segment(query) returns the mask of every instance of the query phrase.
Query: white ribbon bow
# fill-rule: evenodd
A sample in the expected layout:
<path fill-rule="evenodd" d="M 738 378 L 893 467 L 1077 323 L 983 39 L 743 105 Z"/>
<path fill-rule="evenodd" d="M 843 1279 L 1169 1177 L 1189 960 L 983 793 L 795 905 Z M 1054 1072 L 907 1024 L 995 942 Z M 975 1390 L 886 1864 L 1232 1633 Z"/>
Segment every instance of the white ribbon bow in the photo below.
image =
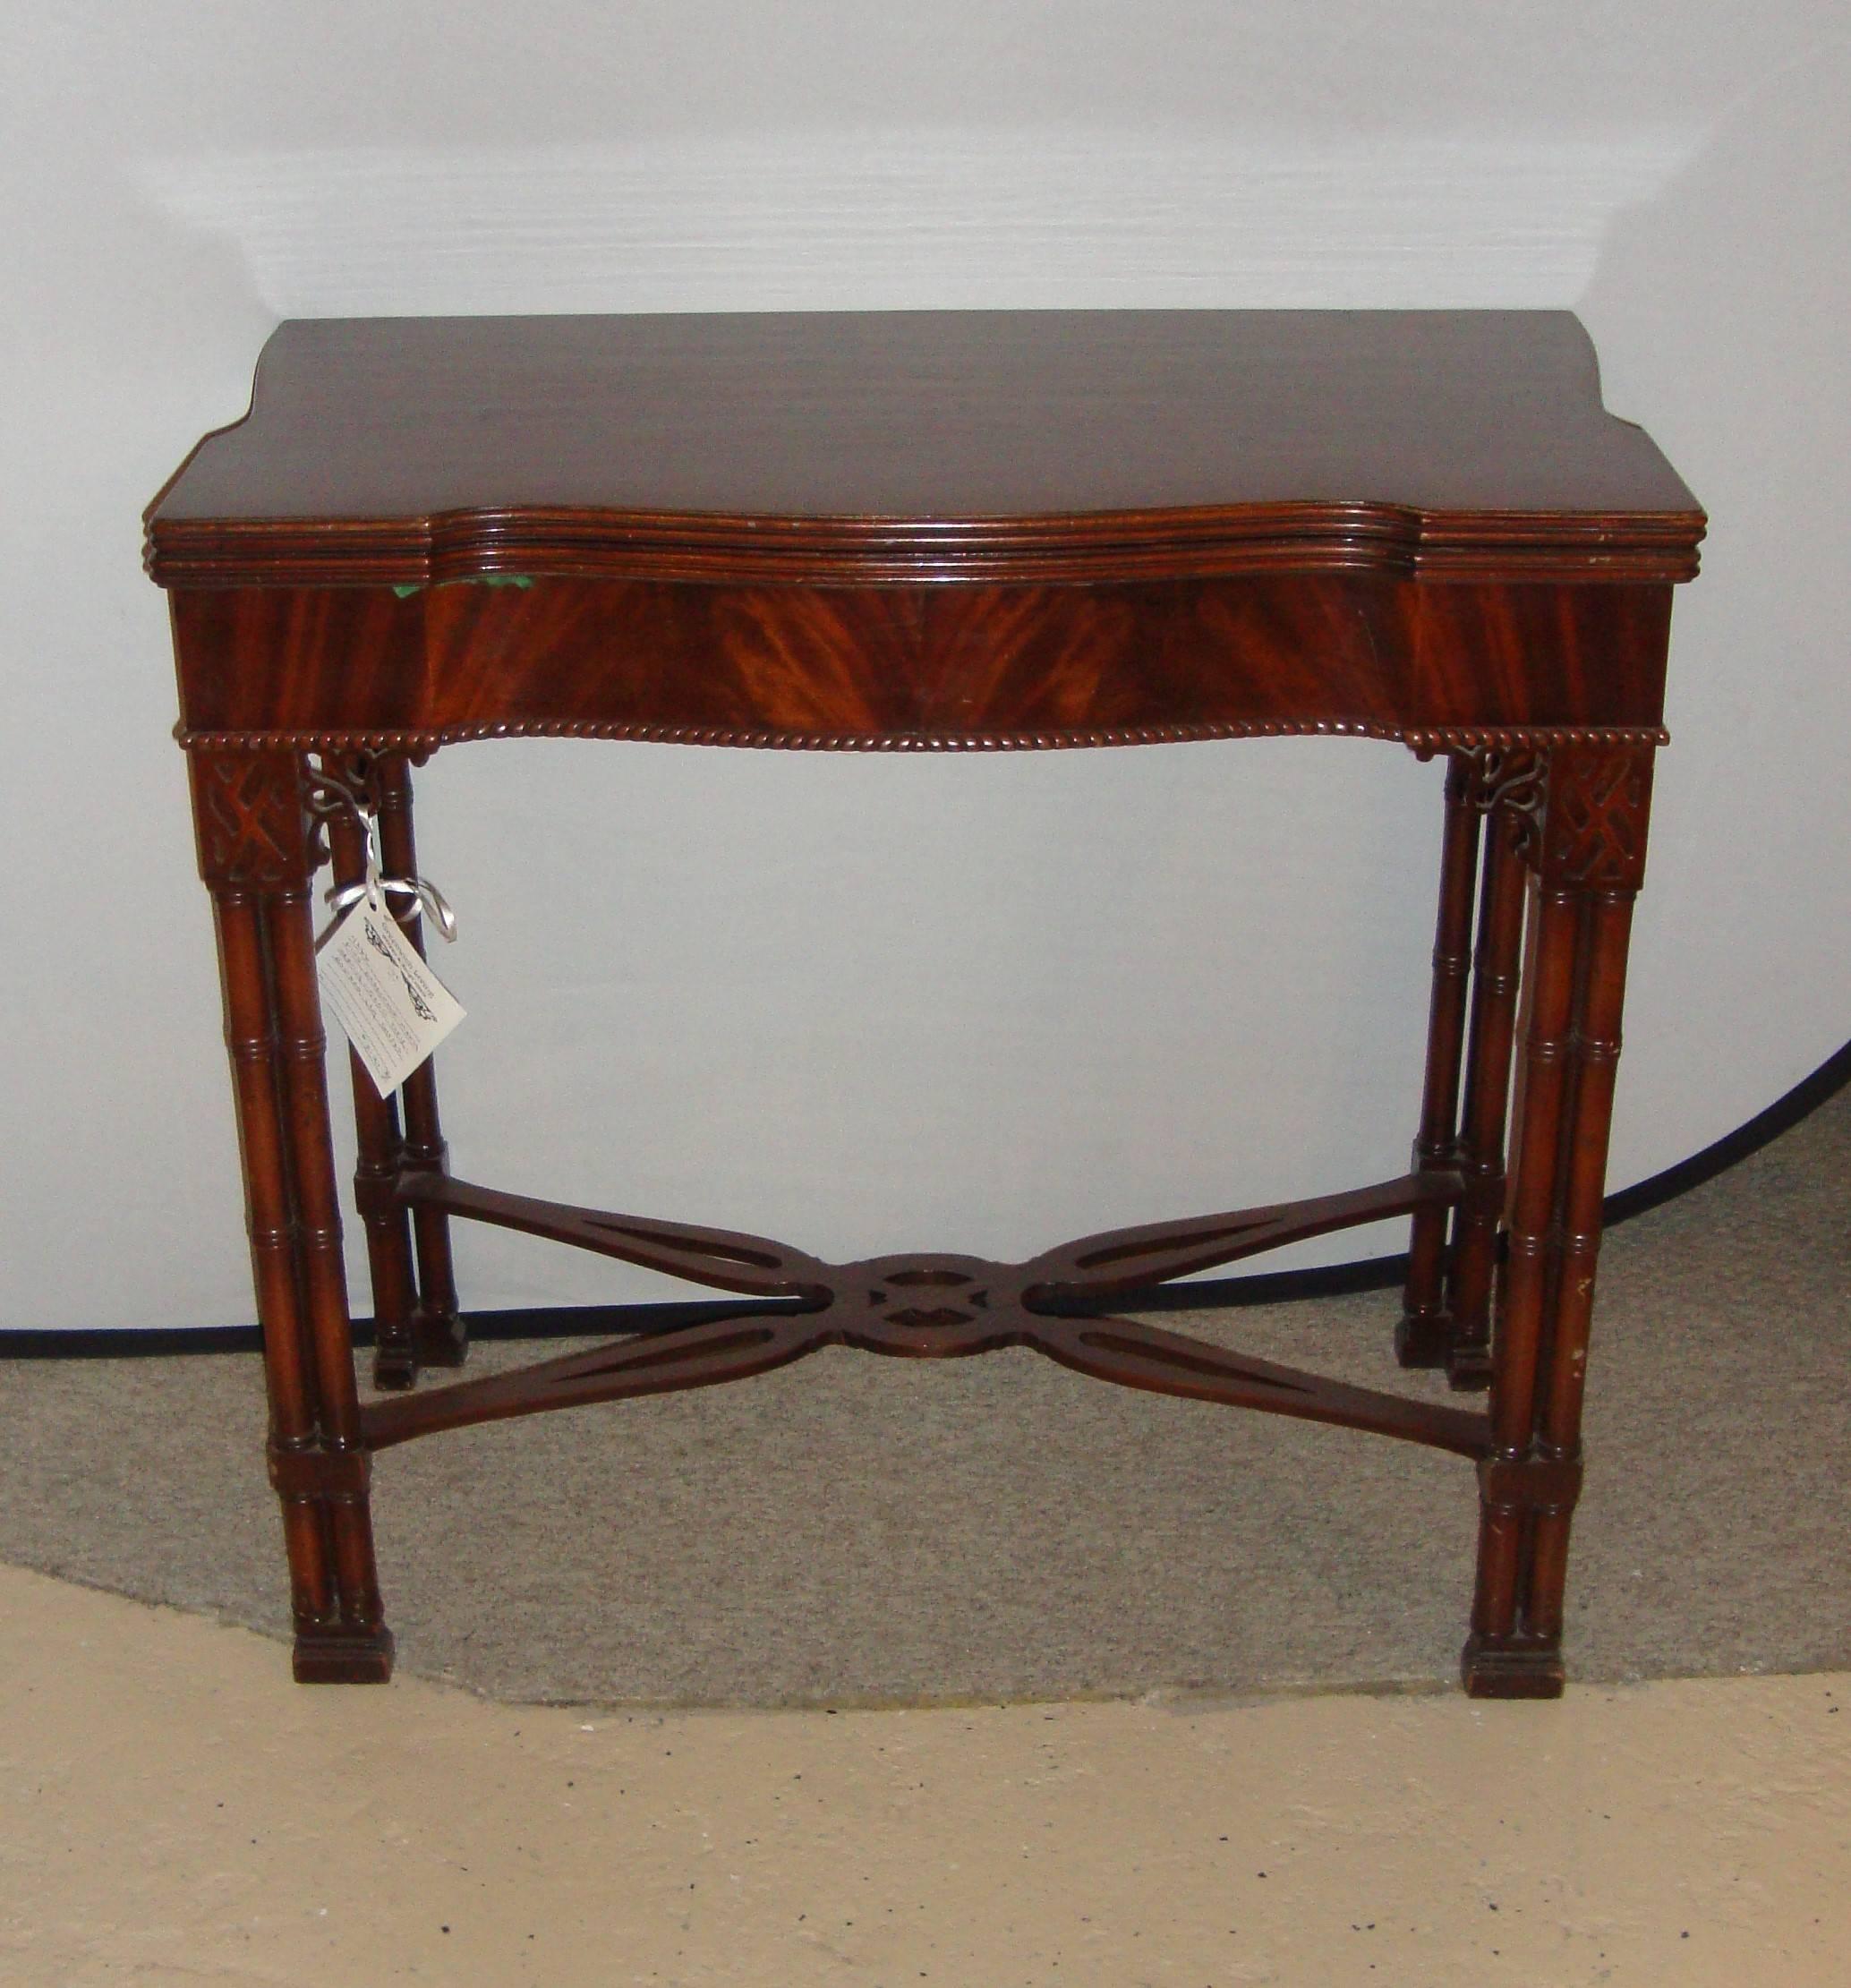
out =
<path fill-rule="evenodd" d="M 324 898 L 337 918 L 363 900 L 378 911 L 388 899 L 400 900 L 405 912 L 414 917 L 427 915 L 446 941 L 455 941 L 457 925 L 453 912 L 437 886 L 421 876 L 397 877 L 384 875 L 377 817 L 370 808 L 356 805 L 355 812 L 364 831 L 366 852 L 364 877 L 358 881 L 328 888 Z"/>

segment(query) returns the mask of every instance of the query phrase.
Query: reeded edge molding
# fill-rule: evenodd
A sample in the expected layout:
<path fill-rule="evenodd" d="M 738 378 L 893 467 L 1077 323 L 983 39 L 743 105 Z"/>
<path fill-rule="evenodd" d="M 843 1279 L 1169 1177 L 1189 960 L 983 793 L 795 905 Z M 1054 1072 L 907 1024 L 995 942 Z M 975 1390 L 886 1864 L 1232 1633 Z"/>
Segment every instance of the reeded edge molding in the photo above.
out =
<path fill-rule="evenodd" d="M 1656 747 L 1670 743 L 1663 726 L 1395 727 L 1364 721 L 1248 720 L 1165 726 L 1038 730 L 1006 733 L 800 733 L 776 730 L 593 721 L 491 721 L 430 729 L 364 729 L 243 730 L 191 730 L 176 726 L 175 737 L 186 751 L 370 751 L 425 755 L 445 746 L 491 738 L 526 737 L 602 739 L 748 748 L 838 752 L 986 752 L 1120 747 L 1261 737 L 1360 737 L 1402 743 L 1423 756 L 1451 750 L 1535 750 L 1572 746 Z"/>
<path fill-rule="evenodd" d="M 1289 503 L 1272 505 L 973 519 L 750 516 L 532 508 L 450 512 L 417 519 L 188 519 L 149 516 L 143 550 L 147 571 L 162 586 L 438 584 L 499 575 L 740 584 L 1034 583 L 1227 577 L 1275 571 L 1348 571 L 1446 579 L 1591 579 L 1679 582 L 1694 576 L 1706 522 L 1702 513 L 1431 513 L 1387 503 Z"/>

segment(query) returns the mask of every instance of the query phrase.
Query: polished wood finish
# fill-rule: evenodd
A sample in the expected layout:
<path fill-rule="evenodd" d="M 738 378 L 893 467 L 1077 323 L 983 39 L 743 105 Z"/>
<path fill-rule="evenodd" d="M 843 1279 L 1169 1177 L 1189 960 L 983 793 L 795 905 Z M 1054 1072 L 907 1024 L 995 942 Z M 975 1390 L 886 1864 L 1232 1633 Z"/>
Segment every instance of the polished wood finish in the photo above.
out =
<path fill-rule="evenodd" d="M 1427 1172 L 1339 1196 L 1088 1236 L 1015 1265 L 943 1254 L 828 1264 L 770 1239 L 562 1207 L 420 1173 L 402 1184 L 406 1200 L 570 1243 L 746 1298 L 738 1313 L 642 1341 L 620 1342 L 521 1370 L 371 1405 L 364 1423 L 373 1450 L 439 1429 L 562 1407 L 746 1378 L 833 1344 L 908 1358 L 957 1358 L 1023 1345 L 1092 1377 L 1164 1394 L 1244 1406 L 1398 1437 L 1477 1458 L 1490 1454 L 1486 1417 L 1339 1383 L 1103 1312 L 1112 1299 L 1324 1233 L 1453 1203 L 1463 1188 L 1457 1176 Z"/>
<path fill-rule="evenodd" d="M 442 1171 L 448 1152 L 440 1128 L 433 1058 L 418 1067 L 394 1096 L 381 1099 L 360 1060 L 349 1051 L 356 1127 L 355 1204 L 366 1225 L 375 1327 L 374 1385 L 389 1388 L 413 1386 L 420 1366 L 459 1367 L 466 1358 L 467 1329 L 458 1314 L 447 1216 L 429 1208 L 409 1215 L 395 1196 L 398 1177 L 408 1170 Z M 375 820 L 384 873 L 398 878 L 416 875 L 410 771 L 403 755 L 361 753 L 324 764 L 310 789 L 311 806 L 324 816 L 336 883 L 351 887 L 364 875 L 367 850 L 366 819 Z M 393 912 L 414 951 L 423 952 L 422 927 L 416 900 L 393 899 Z"/>
<path fill-rule="evenodd" d="M 1585 752 L 1552 755 L 1539 799 L 1530 913 L 1529 1008 L 1508 1237 L 1493 1358 L 1491 1470 L 1482 1473 L 1482 1520 L 1472 1629 L 1463 1658 L 1466 1686 L 1478 1695 L 1556 1695 L 1562 1686 L 1561 1622 L 1569 1523 L 1581 1477 L 1580 1423 L 1600 1228 L 1600 1211 L 1633 900 L 1642 879 L 1651 776 L 1651 754 Z"/>
<path fill-rule="evenodd" d="M 149 561 L 164 585 L 426 582 L 503 572 L 718 583 L 1194 578 L 1278 569 L 1675 580 L 1690 576 L 1702 523 L 1693 499 L 1644 433 L 1601 409 L 1595 353 L 1578 321 L 1564 312 L 931 312 L 304 321 L 283 325 L 265 347 L 249 419 L 204 442 L 149 513 Z"/>
<path fill-rule="evenodd" d="M 147 514 L 147 563 L 170 596 L 202 871 L 215 900 L 271 1411 L 271 1472 L 283 1507 L 303 1677 L 382 1677 L 389 1668 L 367 1516 L 370 1460 L 380 1449 L 465 1423 L 746 1378 L 830 1344 L 927 1359 L 1022 1345 L 1101 1380 L 1395 1436 L 1473 1459 L 1480 1477 L 1480 1545 L 1464 1681 L 1487 1695 L 1558 1692 L 1563 1601 L 1630 909 L 1642 876 L 1652 761 L 1661 727 L 1672 584 L 1693 573 L 1702 514 L 1645 435 L 1604 414 L 1586 334 L 1564 313 L 1022 313 L 329 322 L 285 325 L 267 346 L 248 420 L 202 442 Z M 772 1240 L 518 1197 L 451 1178 L 428 1066 L 393 1105 L 356 1079 L 361 1205 L 388 1396 L 360 1407 L 354 1385 L 310 938 L 309 888 L 323 831 L 339 879 L 364 865 L 355 804 L 377 812 L 388 873 L 414 874 L 410 767 L 454 742 L 523 733 L 831 750 L 1034 749 L 1293 733 L 1393 738 L 1447 764 L 1427 1069 L 1412 1173 L 1371 1189 L 1088 1237 L 1015 1264 L 937 1254 L 831 1265 Z M 1395 1214 L 1412 1224 L 1399 1357 L 1490 1392 L 1484 1410 L 1409 1399 L 1252 1359 L 1124 1317 L 1152 1287 L 1291 1241 Z M 421 1367 L 463 1360 L 448 1225 L 483 1220 L 653 1267 L 727 1294 L 684 1323 L 512 1373 L 407 1393 Z"/>
<path fill-rule="evenodd" d="M 1420 1127 L 1413 1147 L 1414 1165 L 1424 1172 L 1455 1169 L 1460 1155 L 1457 1114 L 1471 961 L 1473 880 L 1479 841 L 1479 815 L 1472 802 L 1478 764 L 1470 754 L 1454 753 L 1448 767 L 1426 1067 Z M 1403 1318 L 1396 1335 L 1396 1353 L 1403 1366 L 1424 1369 L 1446 1364 L 1453 1338 L 1446 1301 L 1447 1209 L 1437 1207 L 1418 1212 L 1412 1224 Z"/>
<path fill-rule="evenodd" d="M 269 1397 L 271 1479 L 281 1500 L 295 1627 L 294 1671 L 301 1681 L 379 1681 L 389 1675 L 393 1651 L 377 1586 L 367 1490 L 368 1452 L 361 1439 L 324 1077 L 325 1046 L 317 1005 L 309 894 L 313 859 L 300 762 L 290 753 L 194 758 L 193 793 L 201 875 L 213 896 L 252 1258 Z"/>
<path fill-rule="evenodd" d="M 459 1368 L 466 1358 L 467 1331 L 459 1315 L 447 1217 L 439 1210 L 422 1208 L 414 1211 L 418 1295 L 409 1325 L 414 1364 Z M 409 767 L 403 754 L 386 754 L 378 758 L 373 782 L 383 865 L 388 875 L 408 878 L 418 875 Z M 441 1131 L 433 1056 L 407 1076 L 402 1088 L 405 1127 L 399 1154 L 400 1170 L 439 1174 L 447 1164 L 448 1148 Z M 413 949 L 422 955 L 426 945 L 416 900 L 394 900 L 395 914 Z"/>
<path fill-rule="evenodd" d="M 417 1371 L 413 1321 L 418 1301 L 410 1215 L 397 1198 L 396 1186 L 405 1152 L 396 1095 L 381 1097 L 356 1052 L 348 1054 L 356 1134 L 355 1203 L 365 1227 L 374 1321 L 374 1384 L 390 1389 L 413 1386 Z M 366 871 L 367 848 L 363 818 L 355 806 L 345 805 L 348 794 L 377 809 L 374 763 L 363 756 L 342 765 L 343 784 L 327 811 L 327 830 L 335 883 L 344 888 L 362 883 Z"/>
<path fill-rule="evenodd" d="M 1446 1284 L 1447 1343 L 1444 1362 L 1455 1386 L 1488 1386 L 1491 1377 L 1490 1331 L 1493 1284 L 1506 1189 L 1504 1147 L 1518 992 L 1518 965 L 1524 925 L 1523 842 L 1532 825 L 1521 808 L 1534 802 L 1543 766 L 1534 754 L 1484 755 L 1480 762 L 1477 800 L 1488 815 L 1471 991 L 1471 1035 L 1457 1160 L 1468 1188 L 1455 1216 Z"/>
<path fill-rule="evenodd" d="M 252 743 L 422 753 L 465 739 L 524 734 L 845 750 L 1046 748 L 1279 734 L 1348 733 L 1402 740 L 1422 751 L 1587 737 L 1660 741 L 1668 585 L 1424 584 L 1374 576 L 1298 574 L 1145 585 L 818 588 L 542 579 L 526 587 L 448 584 L 398 597 L 389 588 L 211 587 L 173 595 L 174 627 L 183 656 L 183 741 L 194 748 Z"/>

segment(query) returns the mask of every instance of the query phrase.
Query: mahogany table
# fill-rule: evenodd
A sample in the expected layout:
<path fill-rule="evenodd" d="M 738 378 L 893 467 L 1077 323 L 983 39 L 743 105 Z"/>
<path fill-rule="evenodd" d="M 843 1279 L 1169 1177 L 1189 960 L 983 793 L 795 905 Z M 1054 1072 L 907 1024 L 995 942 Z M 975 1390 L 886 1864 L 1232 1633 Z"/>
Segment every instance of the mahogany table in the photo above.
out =
<path fill-rule="evenodd" d="M 1642 878 L 1674 584 L 1693 576 L 1703 515 L 1646 434 L 1602 411 L 1593 349 L 1573 317 L 1554 312 L 1207 313 L 943 313 L 286 322 L 262 354 L 251 414 L 201 443 L 148 511 L 148 570 L 169 593 L 200 868 L 214 903 L 269 1404 L 269 1469 L 283 1509 L 301 1680 L 384 1680 L 391 1670 L 368 1507 L 373 1455 L 409 1438 L 488 1419 L 746 1378 L 834 1344 L 928 1359 L 1023 1345 L 1100 1380 L 1375 1431 L 1470 1458 L 1477 1472 L 1480 1541 L 1463 1680 L 1485 1696 L 1558 1694 L 1565 1579 L 1631 908 Z M 1093 1235 L 1011 1264 L 936 1253 L 830 1265 L 778 1241 L 523 1199 L 451 1177 L 429 1063 L 386 1101 L 355 1069 L 358 1176 L 384 1387 L 465 1359 L 448 1235 L 452 1217 L 502 1224 L 726 1293 L 675 1324 L 508 1374 L 358 1400 L 313 962 L 316 867 L 361 874 L 360 806 L 377 811 L 389 871 L 415 874 L 408 768 L 459 741 L 535 734 L 824 750 L 1048 749 L 1309 732 L 1393 739 L 1447 768 L 1426 1079 L 1410 1173 L 1357 1191 Z M 1249 1358 L 1131 1318 L 1139 1291 L 1294 1240 L 1399 1214 L 1412 1221 L 1398 1359 L 1489 1392 L 1486 1409 L 1407 1398 Z"/>

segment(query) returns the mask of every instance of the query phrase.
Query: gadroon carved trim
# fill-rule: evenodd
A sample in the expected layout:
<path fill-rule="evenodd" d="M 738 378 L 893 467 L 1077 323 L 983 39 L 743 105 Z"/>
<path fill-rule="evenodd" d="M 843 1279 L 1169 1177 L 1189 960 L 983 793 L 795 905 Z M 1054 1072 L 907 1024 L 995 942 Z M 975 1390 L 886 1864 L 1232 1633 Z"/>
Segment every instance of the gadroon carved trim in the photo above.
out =
<path fill-rule="evenodd" d="M 1646 750 L 1669 744 L 1663 726 L 1608 727 L 1544 726 L 1403 728 L 1360 721 L 1243 720 L 1172 726 L 1053 730 L 1005 733 L 800 733 L 772 729 L 675 726 L 642 723 L 542 721 L 488 722 L 419 730 L 337 729 L 224 731 L 175 730 L 176 739 L 188 752 L 262 751 L 401 753 L 421 758 L 446 746 L 490 738 L 532 737 L 620 740 L 775 750 L 890 753 L 1056 750 L 1266 737 L 1359 737 L 1403 743 L 1423 757 L 1456 750 L 1540 751 L 1554 747 L 1582 746 Z"/>

